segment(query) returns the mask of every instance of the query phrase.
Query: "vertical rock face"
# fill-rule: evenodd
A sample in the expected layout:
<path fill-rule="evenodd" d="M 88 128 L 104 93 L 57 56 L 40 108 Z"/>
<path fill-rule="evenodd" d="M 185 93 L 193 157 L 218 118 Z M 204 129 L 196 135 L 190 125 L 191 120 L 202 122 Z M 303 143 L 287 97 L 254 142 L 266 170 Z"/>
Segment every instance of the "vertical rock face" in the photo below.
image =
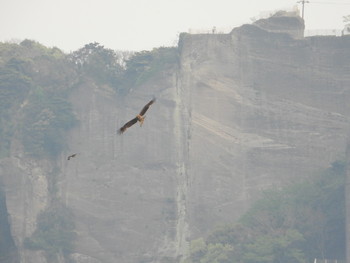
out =
<path fill-rule="evenodd" d="M 176 204 L 182 202 L 181 197 L 182 186 L 185 182 L 184 166 L 183 145 L 185 141 L 183 133 L 183 116 L 176 103 L 178 99 L 175 74 L 170 71 L 157 78 L 157 82 L 133 91 L 123 97 L 118 97 L 108 88 L 86 84 L 76 91 L 72 98 L 77 116 L 82 124 L 70 134 L 70 150 L 79 154 L 68 162 L 62 156 L 62 168 L 64 179 L 62 183 L 62 198 L 74 212 L 76 220 L 78 238 L 75 259 L 87 258 L 93 262 L 139 262 L 143 260 L 151 262 L 164 262 L 167 257 L 175 257 L 177 240 L 177 233 L 185 222 L 177 222 L 182 216 L 177 213 L 183 209 Z M 149 108 L 142 128 L 138 123 L 131 127 L 122 135 L 118 135 L 117 131 L 123 124 L 136 116 L 154 94 L 158 100 Z"/>
<path fill-rule="evenodd" d="M 35 231 L 37 223 L 37 215 L 46 208 L 49 199 L 48 186 L 46 175 L 51 169 L 51 164 L 45 161 L 40 161 L 22 158 L 20 152 L 14 149 L 12 157 L 6 159 L 1 162 L 1 178 L 4 186 L 6 197 L 6 202 L 7 212 L 9 216 L 9 222 L 11 226 L 11 232 L 19 254 L 12 258 L 19 259 L 11 262 L 24 262 L 28 263 L 41 262 L 47 262 L 42 252 L 35 252 L 24 248 L 23 243 L 24 239 L 29 236 Z"/>
<path fill-rule="evenodd" d="M 317 37 L 299 40 L 293 39 L 287 34 L 279 34 L 268 32 L 254 25 L 245 25 L 232 31 L 231 35 L 190 35 L 186 34 L 182 36 L 181 70 L 182 78 L 186 80 L 183 88 L 190 91 L 190 120 L 189 161 L 190 165 L 189 216 L 191 235 L 202 235 L 215 224 L 232 221 L 241 215 L 262 190 L 273 186 L 277 187 L 295 181 L 329 165 L 333 161 L 344 157 L 346 134 L 349 123 L 349 65 L 348 61 L 350 57 L 349 38 Z"/>
<path fill-rule="evenodd" d="M 79 124 L 67 137 L 69 148 L 56 163 L 60 172 L 57 178 L 58 196 L 73 212 L 76 224 L 77 241 L 71 258 L 78 262 L 104 263 L 115 262 L 127 263 L 148 262 L 179 262 L 187 252 L 189 240 L 207 234 L 214 226 L 236 220 L 259 195 L 262 190 L 283 185 L 303 178 L 344 156 L 350 109 L 350 37 L 318 37 L 297 39 L 291 34 L 268 32 L 263 25 L 271 27 L 271 21 L 235 28 L 230 34 L 182 35 L 179 44 L 179 64 L 156 75 L 143 85 L 123 96 L 115 94 L 109 87 L 86 83 L 77 88 L 71 98 Z M 7 205 L 11 220 L 12 232 L 23 262 L 46 262 L 42 254 L 29 251 L 22 247 L 22 241 L 34 231 L 38 213 L 48 205 L 48 184 L 44 176 L 53 169 L 53 165 L 42 161 L 31 161 L 15 155 L 2 164 L 1 174 L 6 187 Z M 119 127 L 135 116 L 155 94 L 157 101 L 148 111 L 142 128 L 137 123 L 120 136 L 116 132 Z M 68 161 L 66 156 L 77 152 L 77 156 Z"/>
<path fill-rule="evenodd" d="M 18 255 L 18 251 L 13 240 L 9 223 L 8 216 L 6 201 L 6 197 L 1 184 L 0 193 L 0 233 L 1 237 L 0 242 L 0 258 L 1 262 L 8 263 L 18 263 L 19 261 Z"/>

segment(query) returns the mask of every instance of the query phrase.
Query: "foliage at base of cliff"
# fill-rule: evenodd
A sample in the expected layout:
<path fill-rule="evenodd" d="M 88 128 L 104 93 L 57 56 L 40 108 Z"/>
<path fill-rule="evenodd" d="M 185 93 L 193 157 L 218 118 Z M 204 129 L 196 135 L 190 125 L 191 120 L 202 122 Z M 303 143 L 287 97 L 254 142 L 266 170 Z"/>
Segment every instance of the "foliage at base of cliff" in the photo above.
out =
<path fill-rule="evenodd" d="M 288 186 L 282 189 L 271 190 L 264 193 L 263 197 L 254 204 L 241 218 L 236 224 L 219 227 L 209 237 L 192 240 L 190 248 L 190 256 L 186 262 L 191 263 L 276 263 L 283 262 L 296 263 L 313 262 L 313 258 L 345 259 L 345 164 L 341 162 L 334 162 L 330 168 L 309 180 Z"/>
<path fill-rule="evenodd" d="M 41 250 L 45 251 L 49 263 L 56 259 L 57 256 L 61 254 L 66 257 L 73 251 L 74 247 L 74 243 L 76 236 L 75 231 L 75 226 L 73 216 L 69 209 L 62 204 L 56 203 L 55 205 L 40 213 L 37 219 L 37 228 L 31 237 L 24 239 L 24 245 L 27 249 L 34 250 Z"/>

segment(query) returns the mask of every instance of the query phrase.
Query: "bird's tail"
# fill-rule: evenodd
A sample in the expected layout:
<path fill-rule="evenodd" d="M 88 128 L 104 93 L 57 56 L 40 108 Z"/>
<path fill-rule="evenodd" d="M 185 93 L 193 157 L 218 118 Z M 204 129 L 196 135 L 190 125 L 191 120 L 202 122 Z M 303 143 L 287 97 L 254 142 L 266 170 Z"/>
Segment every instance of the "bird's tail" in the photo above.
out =
<path fill-rule="evenodd" d="M 146 117 L 147 116 L 143 116 L 140 121 L 140 126 L 141 128 L 143 124 Z"/>
<path fill-rule="evenodd" d="M 121 128 L 117 130 L 117 133 L 120 135 L 122 135 L 125 130 L 124 130 Z"/>

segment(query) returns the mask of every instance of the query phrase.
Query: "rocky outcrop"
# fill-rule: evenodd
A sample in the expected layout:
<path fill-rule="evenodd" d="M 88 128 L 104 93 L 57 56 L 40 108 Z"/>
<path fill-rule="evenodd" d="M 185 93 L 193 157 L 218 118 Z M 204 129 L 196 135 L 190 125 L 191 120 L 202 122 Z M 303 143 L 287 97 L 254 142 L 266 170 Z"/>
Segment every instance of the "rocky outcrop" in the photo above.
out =
<path fill-rule="evenodd" d="M 253 23 L 254 25 L 259 27 L 269 32 L 279 33 L 283 33 L 287 34 L 296 39 L 300 39 L 304 37 L 304 31 L 305 27 L 304 22 L 302 18 L 297 15 L 298 11 L 294 12 L 279 11 L 270 17 L 266 19 L 260 19 Z"/>
<path fill-rule="evenodd" d="M 350 37 L 321 37 L 299 38 L 303 25 L 298 17 L 279 17 L 236 28 L 229 34 L 181 35 L 179 46 L 179 64 L 160 72 L 143 85 L 124 95 L 118 95 L 109 87 L 96 85 L 90 82 L 80 85 L 70 97 L 80 124 L 70 132 L 67 139 L 69 147 L 55 163 L 29 160 L 15 154 L 9 160 L 1 163 L 13 235 L 21 256 L 21 262 L 45 262 L 42 254 L 27 250 L 21 244 L 34 231 L 38 213 L 48 205 L 50 196 L 46 174 L 57 166 L 57 196 L 74 214 L 77 238 L 71 258 L 77 262 L 105 263 L 112 262 L 130 263 L 143 262 L 179 262 L 187 253 L 189 240 L 207 234 L 217 225 L 234 221 L 240 217 L 264 189 L 281 186 L 296 181 L 330 165 L 334 161 L 344 157 L 350 109 L 350 63 Z M 134 116 L 154 94 L 158 101 L 151 107 L 141 129 L 137 124 L 120 137 L 116 132 L 117 128 Z M 291 34 L 270 29 L 282 20 L 289 25 L 287 29 Z M 69 161 L 65 157 L 76 152 L 77 156 Z"/>

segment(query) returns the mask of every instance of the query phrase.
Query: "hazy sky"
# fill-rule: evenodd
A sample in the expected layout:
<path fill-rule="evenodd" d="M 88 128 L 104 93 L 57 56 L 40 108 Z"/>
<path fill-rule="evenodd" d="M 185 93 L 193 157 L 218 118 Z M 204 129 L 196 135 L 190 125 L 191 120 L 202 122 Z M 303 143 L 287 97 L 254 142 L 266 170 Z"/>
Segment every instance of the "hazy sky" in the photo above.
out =
<path fill-rule="evenodd" d="M 292 9 L 297 5 L 301 11 L 301 6 L 296 0 L 162 0 L 23 0 L 0 0 L 0 41 L 12 41 L 22 40 L 26 38 L 35 40 L 49 47 L 55 46 L 67 52 L 76 50 L 91 42 L 97 42 L 106 47 L 116 50 L 150 50 L 155 47 L 176 45 L 179 33 L 191 30 L 211 30 L 215 25 L 218 30 L 224 30 L 228 32 L 233 28 L 246 23 L 251 23 L 251 18 L 259 16 L 263 12 L 284 9 Z M 321 0 L 315 1 L 309 0 L 310 3 L 305 4 L 305 17 L 306 29 L 343 29 L 343 16 L 350 15 L 350 0 Z"/>

